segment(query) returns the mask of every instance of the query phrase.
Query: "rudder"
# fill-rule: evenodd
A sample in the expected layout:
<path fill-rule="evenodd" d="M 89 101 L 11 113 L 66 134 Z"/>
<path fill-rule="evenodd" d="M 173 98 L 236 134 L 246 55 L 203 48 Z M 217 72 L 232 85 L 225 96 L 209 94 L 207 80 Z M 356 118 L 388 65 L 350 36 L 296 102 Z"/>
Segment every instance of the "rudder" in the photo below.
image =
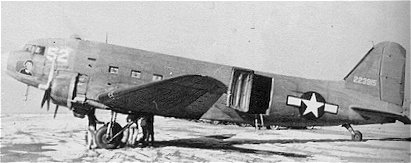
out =
<path fill-rule="evenodd" d="M 381 42 L 370 49 L 370 50 L 344 79 L 346 82 L 346 87 L 352 89 L 377 97 L 381 100 L 402 106 L 404 101 L 405 70 L 406 56 L 406 51 L 400 44 L 392 42 Z"/>

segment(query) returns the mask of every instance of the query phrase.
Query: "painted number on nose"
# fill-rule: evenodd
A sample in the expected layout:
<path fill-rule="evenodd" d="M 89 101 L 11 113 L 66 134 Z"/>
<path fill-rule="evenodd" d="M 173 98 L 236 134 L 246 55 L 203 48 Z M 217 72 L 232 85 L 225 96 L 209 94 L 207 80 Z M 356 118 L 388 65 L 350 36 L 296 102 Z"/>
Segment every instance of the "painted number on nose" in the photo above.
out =
<path fill-rule="evenodd" d="M 372 86 L 376 86 L 377 82 L 376 80 L 363 77 L 354 76 L 353 82 L 356 83 L 366 85 Z"/>
<path fill-rule="evenodd" d="M 71 49 L 69 48 L 50 47 L 49 47 L 47 51 L 46 56 L 47 60 L 53 61 L 57 56 L 57 62 L 63 63 L 67 63 L 68 62 L 68 58 L 69 54 L 71 51 Z"/>

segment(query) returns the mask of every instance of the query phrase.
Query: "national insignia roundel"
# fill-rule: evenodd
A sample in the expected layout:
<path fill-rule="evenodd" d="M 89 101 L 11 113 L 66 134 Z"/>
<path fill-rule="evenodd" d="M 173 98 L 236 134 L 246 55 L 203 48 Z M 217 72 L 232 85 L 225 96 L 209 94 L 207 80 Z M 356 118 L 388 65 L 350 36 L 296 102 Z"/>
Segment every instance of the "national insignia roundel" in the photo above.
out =
<path fill-rule="evenodd" d="M 318 93 L 310 91 L 305 93 L 301 96 L 301 106 L 299 107 L 299 111 L 301 116 L 307 119 L 316 119 L 323 116 L 324 114 L 324 107 L 325 99 Z"/>
<path fill-rule="evenodd" d="M 326 102 L 322 95 L 318 93 L 313 91 L 309 91 L 302 94 L 301 97 L 288 96 L 287 99 L 287 105 L 298 107 L 299 109 L 300 116 L 304 117 L 304 118 L 312 120 L 317 119 L 323 116 L 326 112 L 334 114 L 337 114 L 338 109 L 338 105 L 331 104 L 327 103 Z"/>

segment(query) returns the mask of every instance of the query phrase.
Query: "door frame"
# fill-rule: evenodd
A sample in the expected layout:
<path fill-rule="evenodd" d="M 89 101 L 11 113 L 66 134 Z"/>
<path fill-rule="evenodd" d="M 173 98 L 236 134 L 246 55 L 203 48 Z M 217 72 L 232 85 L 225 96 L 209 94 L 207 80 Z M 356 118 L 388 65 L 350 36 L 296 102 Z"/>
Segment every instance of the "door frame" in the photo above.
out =
<path fill-rule="evenodd" d="M 230 83 L 227 94 L 227 106 L 241 111 L 244 112 L 248 112 L 249 108 L 251 92 L 254 74 L 254 71 L 252 70 L 234 67 L 233 67 L 230 79 Z M 245 77 L 241 77 L 241 85 L 238 85 L 238 78 L 246 73 L 246 79 L 243 78 Z M 237 87 L 241 86 L 240 90 L 241 90 L 239 93 Z M 243 81 L 247 82 L 245 86 Z M 238 102 L 234 102 L 235 99 Z M 245 91 L 244 93 L 244 89 L 246 89 Z"/>

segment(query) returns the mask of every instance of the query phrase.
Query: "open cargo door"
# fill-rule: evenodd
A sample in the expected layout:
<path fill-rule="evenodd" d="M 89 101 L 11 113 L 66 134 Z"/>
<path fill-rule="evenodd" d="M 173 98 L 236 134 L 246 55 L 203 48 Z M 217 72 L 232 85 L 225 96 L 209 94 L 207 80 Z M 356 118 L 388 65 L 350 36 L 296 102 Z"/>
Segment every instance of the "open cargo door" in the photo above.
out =
<path fill-rule="evenodd" d="M 269 106 L 271 99 L 272 82 L 272 78 L 260 75 L 254 74 L 255 71 L 235 68 L 233 70 L 231 84 L 229 90 L 228 103 L 230 107 L 236 109 L 240 111 L 245 112 L 252 114 L 265 114 Z"/>

